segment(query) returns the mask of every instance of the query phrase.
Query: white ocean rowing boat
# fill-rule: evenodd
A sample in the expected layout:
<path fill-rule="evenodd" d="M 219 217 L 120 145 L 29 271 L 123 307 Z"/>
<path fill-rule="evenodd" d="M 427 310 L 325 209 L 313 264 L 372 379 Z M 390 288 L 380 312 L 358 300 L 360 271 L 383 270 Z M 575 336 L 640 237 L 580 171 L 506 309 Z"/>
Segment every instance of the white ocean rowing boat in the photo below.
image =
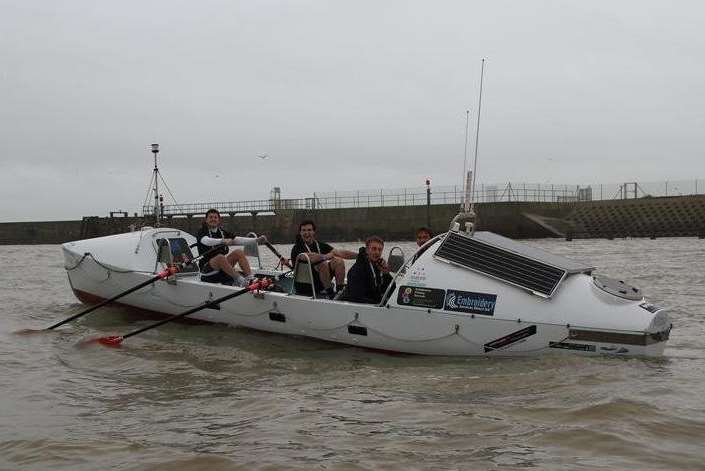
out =
<path fill-rule="evenodd" d="M 398 260 L 394 281 L 379 305 L 358 304 L 297 294 L 295 285 L 311 282 L 309 264 L 299 263 L 293 273 L 256 268 L 257 276 L 275 278 L 275 290 L 250 293 L 194 313 L 191 317 L 205 321 L 283 334 L 309 337 L 380 350 L 433 355 L 519 356 L 558 353 L 637 355 L 657 356 L 663 353 L 672 326 L 666 311 L 645 301 L 640 290 L 623 282 L 594 274 L 594 268 L 514 241 L 489 232 L 466 233 L 456 228 L 431 240 L 406 262 Z M 183 256 L 191 257 L 189 246 L 195 243 L 195 237 L 177 229 L 145 228 L 140 231 L 67 243 L 62 246 L 71 287 L 80 300 L 92 304 L 140 284 Z M 180 273 L 164 281 L 158 281 L 121 299 L 121 304 L 166 315 L 178 314 L 229 294 L 241 288 L 203 282 L 194 263 Z"/>

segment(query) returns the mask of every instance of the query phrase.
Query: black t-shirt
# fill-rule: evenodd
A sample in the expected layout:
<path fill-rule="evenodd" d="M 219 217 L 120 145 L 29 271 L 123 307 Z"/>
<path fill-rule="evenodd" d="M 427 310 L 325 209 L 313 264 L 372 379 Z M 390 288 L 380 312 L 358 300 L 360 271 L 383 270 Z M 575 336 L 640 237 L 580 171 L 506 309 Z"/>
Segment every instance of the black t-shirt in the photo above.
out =
<path fill-rule="evenodd" d="M 332 246 L 324 242 L 320 242 L 315 240 L 310 244 L 306 244 L 299 236 L 291 251 L 291 263 L 295 265 L 298 255 L 302 253 L 308 253 L 327 254 L 334 250 Z M 312 270 L 313 274 L 314 282 L 317 291 L 321 291 L 324 288 L 316 270 Z M 296 289 L 298 294 L 309 294 L 310 286 L 300 283 L 296 283 Z"/>
<path fill-rule="evenodd" d="M 207 246 L 200 241 L 205 236 L 215 239 L 225 239 L 234 238 L 233 234 L 220 228 L 213 230 L 209 229 L 207 225 L 203 225 L 197 235 L 197 247 L 200 255 L 202 255 L 210 250 L 214 249 L 217 246 Z M 200 265 L 202 270 L 209 260 L 219 254 L 227 254 L 228 250 L 227 246 L 222 245 L 219 250 L 214 250 L 200 260 Z"/>
<path fill-rule="evenodd" d="M 327 254 L 334 250 L 332 246 L 324 242 L 320 242 L 315 240 L 310 244 L 306 244 L 301 238 L 297 238 L 297 242 L 295 244 L 292 248 L 291 253 L 291 258 L 293 264 L 296 261 L 299 254 L 304 253 L 310 253 Z"/>

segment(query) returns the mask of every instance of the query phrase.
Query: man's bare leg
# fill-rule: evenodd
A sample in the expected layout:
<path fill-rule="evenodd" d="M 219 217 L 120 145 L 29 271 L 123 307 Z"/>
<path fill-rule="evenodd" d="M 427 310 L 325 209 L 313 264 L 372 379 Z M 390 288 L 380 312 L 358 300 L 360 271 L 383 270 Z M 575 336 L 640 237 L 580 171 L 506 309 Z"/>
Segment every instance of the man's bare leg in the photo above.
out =
<path fill-rule="evenodd" d="M 249 262 L 242 249 L 235 249 L 230 252 L 227 257 L 227 260 L 233 268 L 237 264 L 239 265 L 241 270 L 245 276 L 250 276 L 252 271 Z"/>
<path fill-rule="evenodd" d="M 328 289 L 332 287 L 331 278 L 332 280 L 331 270 L 329 265 L 333 262 L 332 261 L 328 263 L 324 262 L 318 264 L 315 268 L 319 274 L 319 278 L 324 288 Z"/>
<path fill-rule="evenodd" d="M 331 268 L 329 268 L 333 271 L 336 281 L 336 289 L 340 289 L 340 287 L 344 285 L 345 281 L 345 264 L 343 260 L 338 258 L 335 258 L 330 261 Z"/>
<path fill-rule="evenodd" d="M 234 279 L 237 279 L 239 275 L 235 271 L 233 267 L 228 258 L 226 258 L 223 254 L 219 254 L 209 260 L 209 266 L 216 270 L 221 270 Z"/>

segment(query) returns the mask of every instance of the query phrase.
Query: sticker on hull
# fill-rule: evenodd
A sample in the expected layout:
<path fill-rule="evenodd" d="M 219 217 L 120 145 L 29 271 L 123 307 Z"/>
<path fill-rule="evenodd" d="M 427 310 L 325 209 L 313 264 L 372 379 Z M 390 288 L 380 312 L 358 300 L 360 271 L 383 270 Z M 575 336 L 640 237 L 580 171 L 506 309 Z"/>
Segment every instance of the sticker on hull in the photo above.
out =
<path fill-rule="evenodd" d="M 399 289 L 397 303 L 403 306 L 411 306 L 438 309 L 443 308 L 445 297 L 445 290 L 441 289 L 430 288 L 415 286 L 401 286 Z"/>
<path fill-rule="evenodd" d="M 512 333 L 488 343 L 484 344 L 484 351 L 487 352 L 504 348 L 516 343 L 536 334 L 537 330 L 536 325 L 532 325 L 530 326 Z"/>
<path fill-rule="evenodd" d="M 461 312 L 475 314 L 487 315 L 492 316 L 494 313 L 497 297 L 495 294 L 482 293 L 453 290 L 448 290 L 446 296 L 444 309 L 450 311 Z"/>
<path fill-rule="evenodd" d="M 597 351 L 595 345 L 575 343 L 569 342 L 549 342 L 549 347 L 552 348 L 574 350 L 578 351 L 593 352 Z"/>

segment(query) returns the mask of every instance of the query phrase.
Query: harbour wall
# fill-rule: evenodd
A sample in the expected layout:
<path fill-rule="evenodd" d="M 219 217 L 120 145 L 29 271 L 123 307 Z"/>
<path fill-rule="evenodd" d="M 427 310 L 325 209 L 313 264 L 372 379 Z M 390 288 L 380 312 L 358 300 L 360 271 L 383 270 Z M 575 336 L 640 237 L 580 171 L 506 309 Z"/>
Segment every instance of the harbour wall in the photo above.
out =
<path fill-rule="evenodd" d="M 564 203 L 526 202 L 480 203 L 477 207 L 479 229 L 492 231 L 516 239 L 552 237 L 586 238 L 692 236 L 705 236 L 705 195 L 663 197 Z M 242 236 L 250 231 L 266 235 L 275 243 L 293 242 L 299 222 L 305 219 L 313 219 L 318 227 L 318 235 L 321 240 L 336 241 L 360 240 L 371 234 L 377 234 L 388 240 L 405 240 L 413 238 L 415 228 L 428 225 L 436 232 L 445 231 L 458 209 L 457 204 L 431 205 L 428 215 L 426 206 L 374 207 L 306 210 L 281 210 L 274 214 L 224 216 L 224 228 Z M 151 225 L 153 221 L 139 217 L 85 217 L 76 221 L 24 222 L 0 223 L 0 244 L 56 244 L 74 240 L 127 232 L 145 225 Z M 186 218 L 176 217 L 162 220 L 162 226 L 176 228 L 194 234 L 198 231 L 202 219 L 198 217 Z"/>

